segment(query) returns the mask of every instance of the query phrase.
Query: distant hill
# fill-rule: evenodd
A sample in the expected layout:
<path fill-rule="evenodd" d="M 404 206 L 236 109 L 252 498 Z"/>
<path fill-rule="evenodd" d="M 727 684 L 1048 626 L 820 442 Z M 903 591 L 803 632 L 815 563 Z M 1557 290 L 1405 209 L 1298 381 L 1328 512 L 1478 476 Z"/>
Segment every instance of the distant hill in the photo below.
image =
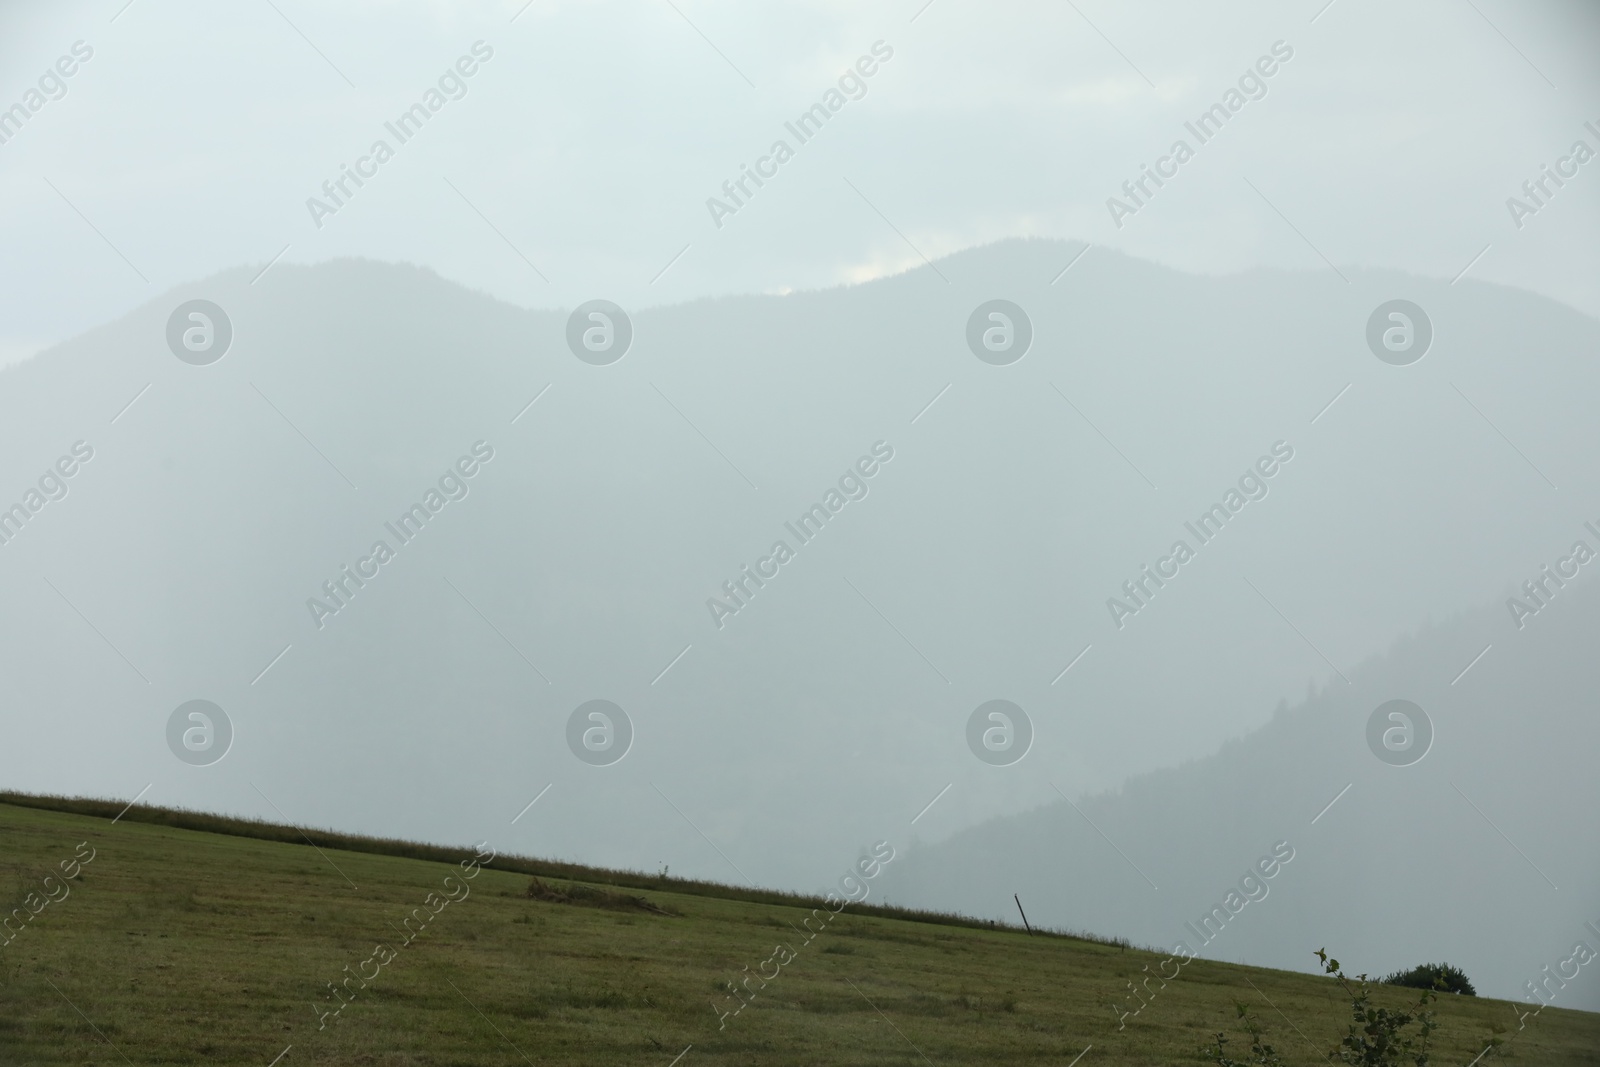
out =
<path fill-rule="evenodd" d="M 1580 942 L 1596 943 L 1586 923 L 1600 925 L 1600 855 L 1573 835 L 1575 814 L 1600 806 L 1600 783 L 1587 769 L 1600 737 L 1595 705 L 1600 669 L 1592 644 L 1600 626 L 1600 590 L 1585 584 L 1566 591 L 1520 633 L 1510 626 L 1507 607 L 1495 604 L 1428 627 L 1293 705 L 1282 704 L 1267 726 L 1203 758 L 1133 778 L 1119 789 L 991 820 L 940 843 L 913 847 L 886 880 L 887 893 L 898 903 L 984 915 L 1006 914 L 1016 891 L 1039 922 L 1125 934 L 1139 942 L 1168 946 L 1182 940 L 1206 957 L 1315 969 L 1294 933 L 1314 926 L 1375 974 L 1446 955 L 1491 995 L 1526 1000 L 1525 982 L 1540 980 Z M 1398 696 L 1424 707 L 1436 731 L 1431 752 L 1412 766 L 1385 766 L 1366 746 L 1367 721 L 1375 707 Z M 1246 890 L 1260 898 L 1224 909 L 1221 922 L 1201 924 L 1273 845 L 1287 840 L 1293 860 Z M 1600 1011 L 1600 985 L 1582 973 L 1554 1002 Z M 1493 646 L 1468 675 L 1451 684 L 1476 649 Z M 1530 787 L 1530 768 L 1543 779 Z"/>

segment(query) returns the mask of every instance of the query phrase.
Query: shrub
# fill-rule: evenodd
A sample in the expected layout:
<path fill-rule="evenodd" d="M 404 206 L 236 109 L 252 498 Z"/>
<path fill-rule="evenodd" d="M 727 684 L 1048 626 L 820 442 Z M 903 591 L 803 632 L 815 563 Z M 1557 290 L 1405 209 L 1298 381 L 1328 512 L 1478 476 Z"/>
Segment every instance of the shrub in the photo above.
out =
<path fill-rule="evenodd" d="M 1407 971 L 1399 971 L 1379 980 L 1383 984 L 1422 989 L 1429 989 L 1475 997 L 1475 990 L 1471 982 L 1460 969 L 1448 964 L 1430 964 L 1418 965 Z"/>
<path fill-rule="evenodd" d="M 1227 1047 L 1229 1039 L 1224 1031 L 1216 1033 L 1214 1043 L 1201 1050 L 1201 1055 L 1217 1067 L 1284 1067 L 1284 1062 L 1273 1046 L 1266 1043 L 1264 1030 L 1243 1004 L 1236 1004 L 1237 1014 L 1251 1040 L 1250 1059 L 1244 1060 L 1234 1059 L 1229 1053 Z"/>
<path fill-rule="evenodd" d="M 1430 1063 L 1429 1040 L 1437 1025 L 1430 1003 L 1439 995 L 1430 988 L 1423 992 L 1415 1005 L 1401 1012 L 1371 1004 L 1369 983 L 1366 974 L 1358 975 L 1353 986 L 1340 967 L 1339 962 L 1319 949 L 1317 953 L 1325 972 L 1338 980 L 1351 1002 L 1351 1023 L 1333 1054 L 1343 1064 L 1382 1067 L 1410 1063 L 1418 1067 L 1426 1067 Z M 1414 1022 L 1419 1025 L 1415 1037 L 1407 1032 Z"/>
<path fill-rule="evenodd" d="M 1361 974 L 1350 980 L 1341 969 L 1338 961 L 1317 950 L 1325 973 L 1338 980 L 1350 1002 L 1350 1019 L 1345 1036 L 1327 1054 L 1330 1061 L 1355 1067 L 1427 1067 L 1431 1063 L 1430 1038 L 1438 1026 L 1431 1006 L 1441 991 L 1452 990 L 1474 995 L 1463 973 L 1448 965 L 1424 965 L 1403 976 L 1391 976 L 1384 984 L 1404 984 L 1423 990 L 1415 1004 L 1402 1011 L 1374 1005 L 1367 975 Z M 1250 1042 L 1250 1059 L 1236 1059 L 1229 1053 L 1227 1033 L 1216 1033 L 1214 1042 L 1200 1051 L 1203 1059 L 1217 1067 L 1283 1067 L 1284 1061 L 1272 1045 L 1266 1043 L 1265 1031 L 1242 1003 L 1236 1010 Z M 1497 1037 L 1489 1039 L 1491 1048 L 1502 1044 Z M 1413 981 L 1398 982 L 1397 977 L 1417 978 Z"/>

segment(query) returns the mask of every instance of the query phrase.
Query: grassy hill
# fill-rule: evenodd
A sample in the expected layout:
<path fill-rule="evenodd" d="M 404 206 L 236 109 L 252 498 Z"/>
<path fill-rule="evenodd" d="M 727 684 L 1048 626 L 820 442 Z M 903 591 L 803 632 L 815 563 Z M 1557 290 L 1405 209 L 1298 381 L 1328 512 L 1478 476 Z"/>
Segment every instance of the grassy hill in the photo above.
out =
<path fill-rule="evenodd" d="M 1070 1063 L 1091 1044 L 1082 1065 L 1197 1063 L 1196 1049 L 1219 1027 L 1231 1026 L 1235 1002 L 1252 1003 L 1290 1063 L 1317 1064 L 1342 1031 L 1347 1004 L 1329 979 L 1196 960 L 1119 1030 L 1111 1001 L 1131 1006 L 1126 985 L 1166 957 L 1116 944 L 868 906 L 846 908 L 808 939 L 799 928 L 820 902 L 794 896 L 499 856 L 467 881 L 460 866 L 474 851 L 347 837 L 191 813 L 136 806 L 115 822 L 119 804 L 0 794 L 0 904 L 32 916 L 0 951 L 0 1064 L 274 1064 L 383 1065 L 648 1064 L 723 1064 Z M 1518 1033 L 1515 1006 L 1502 1000 L 1443 999 L 1437 1063 L 1466 1065 L 1496 1032 L 1509 1043 L 1484 1059 L 1550 1067 L 1600 1063 L 1600 1016 L 1549 1008 Z M 728 983 L 778 971 L 738 1014 Z M 793 954 L 784 965 L 769 961 L 781 943 Z M 1306 955 L 1319 946 L 1317 930 L 1307 930 Z M 1398 1006 L 1406 991 L 1384 990 Z"/>

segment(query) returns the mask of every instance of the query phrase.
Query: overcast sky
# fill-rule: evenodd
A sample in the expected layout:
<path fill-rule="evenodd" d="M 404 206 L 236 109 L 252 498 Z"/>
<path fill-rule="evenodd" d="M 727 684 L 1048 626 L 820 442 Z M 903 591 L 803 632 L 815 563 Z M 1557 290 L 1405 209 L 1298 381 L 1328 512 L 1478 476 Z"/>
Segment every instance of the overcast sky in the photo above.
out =
<path fill-rule="evenodd" d="M 1600 113 L 1596 5 L 1483 0 L 1185 3 L 973 3 L 954 0 L 757 5 L 695 0 L 628 2 L 349 0 L 343 3 L 110 1 L 5 6 L 0 14 L 0 106 L 40 104 L 0 148 L 1 359 L 12 361 L 118 315 L 175 285 L 230 267 L 360 256 L 416 263 L 525 307 L 560 307 L 603 296 L 634 308 L 726 293 L 812 288 L 868 279 L 1004 236 L 1075 237 L 1192 271 L 1229 272 L 1254 267 L 1386 266 L 1449 279 L 1464 271 L 1600 312 L 1600 253 L 1591 239 L 1600 206 L 1600 163 L 1589 163 L 1517 227 L 1506 201 L 1567 153 Z M 1202 146 L 1185 128 L 1275 45 L 1291 54 L 1217 136 Z M 876 45 L 893 54 L 805 145 L 784 129 Z M 1114 220 L 1106 201 L 1183 138 L 1197 151 L 1137 214 Z M 781 138 L 796 152 L 719 227 L 706 203 Z M 307 202 L 383 138 L 395 152 L 335 213 L 315 220 Z M 384 126 L 440 84 L 451 94 L 419 134 L 402 145 Z M 58 81 L 47 72 L 80 41 L 93 54 Z M 446 73 L 478 43 L 491 56 L 458 82 Z"/>

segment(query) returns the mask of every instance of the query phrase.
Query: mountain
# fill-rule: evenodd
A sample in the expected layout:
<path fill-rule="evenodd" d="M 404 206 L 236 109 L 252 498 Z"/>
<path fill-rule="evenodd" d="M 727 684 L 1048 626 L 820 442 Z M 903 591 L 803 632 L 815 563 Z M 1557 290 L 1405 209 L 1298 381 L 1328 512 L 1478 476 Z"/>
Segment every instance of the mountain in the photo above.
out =
<path fill-rule="evenodd" d="M 1600 860 L 1581 827 L 1600 801 L 1600 786 L 1588 771 L 1600 734 L 1593 709 L 1600 676 L 1591 645 L 1600 625 L 1600 593 L 1585 585 L 1552 602 L 1521 633 L 1507 630 L 1508 609 L 1500 605 L 1463 613 L 1408 637 L 1291 707 L 1281 706 L 1266 726 L 1204 758 L 1134 777 L 1118 789 L 987 821 L 940 843 L 914 846 L 885 882 L 888 898 L 904 905 L 1004 917 L 1014 914 L 1011 893 L 1019 894 L 1035 924 L 1118 932 L 1136 941 L 1173 949 L 1180 942 L 1199 956 L 1315 971 L 1314 948 L 1337 944 L 1341 961 L 1383 975 L 1425 961 L 1447 959 L 1477 979 L 1480 993 L 1531 1001 L 1529 983 L 1549 982 L 1542 997 L 1562 1006 L 1600 1011 L 1600 986 L 1571 959 L 1577 942 L 1600 948 Z M 1366 741 L 1372 710 L 1391 699 L 1411 700 L 1432 723 L 1433 745 L 1419 761 L 1398 767 L 1377 759 Z M 1462 646 L 1490 650 L 1459 682 Z"/>
<path fill-rule="evenodd" d="M 1380 688 L 1359 669 L 1421 626 L 1502 598 L 1557 559 L 1600 513 L 1593 468 L 1597 322 L 1551 301 L 1503 287 L 1362 270 L 1194 276 L 1073 242 L 1013 241 L 971 250 L 897 276 L 835 289 L 631 309 L 632 343 L 620 361 L 595 366 L 567 346 L 569 309 L 519 309 L 410 266 L 357 261 L 233 271 L 165 293 L 134 312 L 0 372 L 0 500 L 22 502 L 78 443 L 94 452 L 0 549 L 0 657 L 9 679 L 0 779 L 13 789 L 117 796 L 407 838 L 502 841 L 526 853 L 804 890 L 820 888 L 869 841 L 938 841 L 991 819 L 1102 792 L 1225 751 L 1233 739 L 1288 730 L 1272 708 L 1312 686 L 1353 722 L 1397 694 L 1437 708 L 1438 750 L 1398 782 L 1448 776 L 1569 895 L 1593 903 L 1597 884 L 1576 843 L 1546 855 L 1547 833 L 1577 843 L 1586 825 L 1570 762 L 1503 761 L 1481 780 L 1454 770 L 1461 735 L 1449 702 L 1480 699 L 1491 679 L 1527 691 L 1511 642 L 1542 646 L 1564 632 L 1561 600 L 1519 629 L 1490 611 L 1483 632 L 1436 623 L 1437 652 Z M 1348 781 L 1348 731 L 1300 765 L 1217 779 L 1193 771 L 1184 814 L 1227 809 L 1246 793 L 1287 821 L 1264 836 L 1308 841 L 1284 878 L 1387 847 L 1363 835 L 1358 853 L 1316 853 L 1300 825 Z M 1437 886 L 1468 914 L 1530 932 L 1529 959 L 1570 952 L 1568 917 L 1477 872 Z M 1107 607 L 1236 487 L 1276 449 L 1293 457 L 1130 618 Z M 1026 758 L 1005 768 L 974 759 L 965 731 L 975 708 L 998 698 L 1026 709 L 1035 735 Z M 1425 359 L 1396 367 L 1368 347 L 1368 320 L 1396 298 L 1425 308 L 1433 336 Z M 578 706 L 600 698 L 626 710 L 632 750 L 606 767 L 576 758 L 567 729 Z M 998 366 L 968 348 L 969 317 L 996 298 L 1023 307 L 1033 334 L 1024 358 Z M 223 307 L 233 331 L 223 358 L 200 366 L 174 356 L 168 320 L 195 298 Z M 233 730 L 227 757 L 206 767 L 185 763 L 167 739 L 193 699 L 224 709 Z M 1460 847 L 1452 872 L 1488 863 L 1553 892 L 1451 790 L 1428 791 L 1488 842 Z M 1589 727 L 1520 703 L 1480 731 L 1531 731 L 1569 760 Z M 1135 823 L 1102 826 L 1169 895 L 1188 868 L 1162 866 L 1195 836 L 1120 838 Z M 787 530 L 878 449 L 893 453 L 805 544 Z M 794 554 L 729 618 L 708 606 L 782 539 Z M 1154 920 L 1126 901 L 1129 928 L 1166 943 L 1195 909 L 1187 902 Z M 1382 790 L 1358 783 L 1311 831 L 1353 820 Z M 1086 929 L 1104 913 L 1063 895 L 1036 907 Z M 419 535 L 387 532 L 433 491 L 441 503 Z M 971 905 L 993 912 L 1017 889 L 1000 870 Z M 1217 861 L 1240 871 L 1273 842 L 1252 836 Z M 383 540 L 394 554 L 358 587 L 345 578 Z M 1100 894 L 1123 893 L 1131 870 L 1094 861 Z M 1545 664 L 1573 694 L 1587 682 L 1581 658 Z M 1522 981 L 1520 956 L 1494 979 L 1468 971 L 1489 992 Z M 338 580 L 349 599 L 331 616 L 316 609 Z M 1028 848 L 1043 852 L 1065 832 L 1058 817 Z M 1298 936 L 1270 959 L 1306 967 Z M 1492 639 L 1496 646 L 1452 688 L 1444 687 Z M 1305 795 L 1262 789 L 1282 775 Z M 1223 888 L 1197 878 L 1200 904 Z"/>

